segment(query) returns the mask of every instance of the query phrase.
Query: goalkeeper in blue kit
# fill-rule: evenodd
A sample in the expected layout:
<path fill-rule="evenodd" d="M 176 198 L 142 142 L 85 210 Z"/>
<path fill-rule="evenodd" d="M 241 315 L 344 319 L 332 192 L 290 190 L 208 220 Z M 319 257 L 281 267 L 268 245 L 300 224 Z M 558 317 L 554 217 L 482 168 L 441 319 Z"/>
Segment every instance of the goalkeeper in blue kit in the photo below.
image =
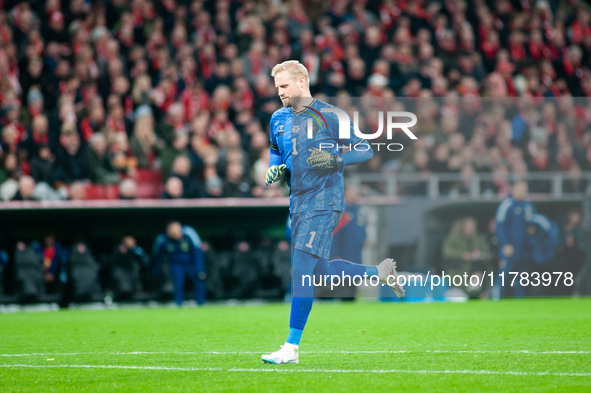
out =
<path fill-rule="evenodd" d="M 392 287 L 399 298 L 405 294 L 398 284 L 395 261 L 388 258 L 376 266 L 367 266 L 339 259 L 328 261 L 332 232 L 339 222 L 344 206 L 344 190 L 343 167 L 368 161 L 374 156 L 371 146 L 352 132 L 353 126 L 347 116 L 348 126 L 351 132 L 349 138 L 341 139 L 339 132 L 339 120 L 344 112 L 340 109 L 311 97 L 307 69 L 297 61 L 287 61 L 275 66 L 272 71 L 279 97 L 284 105 L 271 116 L 270 159 L 266 180 L 267 186 L 285 177 L 290 187 L 290 209 L 292 228 L 292 296 L 289 333 L 285 344 L 276 352 L 261 356 L 264 363 L 281 364 L 299 362 L 298 346 L 313 303 L 314 291 L 311 278 L 315 276 L 343 276 L 378 277 L 379 281 Z M 348 153 L 340 154 L 343 145 L 350 149 Z"/>

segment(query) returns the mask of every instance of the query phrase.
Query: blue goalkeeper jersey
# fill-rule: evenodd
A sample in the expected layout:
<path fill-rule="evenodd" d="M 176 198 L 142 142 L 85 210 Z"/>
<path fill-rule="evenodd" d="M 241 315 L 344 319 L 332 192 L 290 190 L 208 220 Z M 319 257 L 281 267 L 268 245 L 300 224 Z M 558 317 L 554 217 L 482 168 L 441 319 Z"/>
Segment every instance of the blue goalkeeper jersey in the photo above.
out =
<path fill-rule="evenodd" d="M 369 160 L 373 157 L 373 151 L 368 143 L 354 134 L 352 121 L 348 118 L 350 137 L 346 139 L 339 139 L 339 122 L 336 113 L 323 112 L 322 109 L 338 108 L 318 100 L 314 100 L 303 110 L 297 113 L 288 107 L 281 108 L 272 115 L 270 137 L 270 159 L 269 166 L 285 164 L 287 169 L 288 183 L 290 187 L 290 210 L 292 214 L 308 211 L 344 211 L 344 189 L 343 166 L 326 169 L 311 168 L 306 161 L 311 154 L 310 150 L 314 148 L 329 152 L 334 155 L 341 155 L 344 147 L 353 149 L 350 152 L 342 155 L 344 165 L 355 164 Z M 310 118 L 312 127 L 312 134 L 309 138 L 308 126 Z"/>

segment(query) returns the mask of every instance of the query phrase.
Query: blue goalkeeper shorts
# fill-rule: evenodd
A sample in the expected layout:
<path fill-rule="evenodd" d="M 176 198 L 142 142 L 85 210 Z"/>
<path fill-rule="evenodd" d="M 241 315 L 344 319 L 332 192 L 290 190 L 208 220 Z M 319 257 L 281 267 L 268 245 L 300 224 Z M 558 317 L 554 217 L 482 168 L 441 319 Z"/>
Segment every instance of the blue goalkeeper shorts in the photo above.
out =
<path fill-rule="evenodd" d="M 332 236 L 332 232 L 339 223 L 342 213 L 338 211 L 311 211 L 291 215 L 292 225 L 292 243 L 296 249 L 303 251 L 321 258 L 328 259 L 330 254 Z"/>

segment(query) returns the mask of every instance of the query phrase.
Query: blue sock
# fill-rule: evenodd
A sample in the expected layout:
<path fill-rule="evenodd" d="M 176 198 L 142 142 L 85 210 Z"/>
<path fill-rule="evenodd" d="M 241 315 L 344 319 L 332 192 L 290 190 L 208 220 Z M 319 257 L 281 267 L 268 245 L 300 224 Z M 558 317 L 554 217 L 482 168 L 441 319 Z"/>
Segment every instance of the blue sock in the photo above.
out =
<path fill-rule="evenodd" d="M 371 276 L 378 276 L 378 273 L 377 266 L 366 266 L 366 270 L 368 275 Z"/>
<path fill-rule="evenodd" d="M 290 328 L 289 334 L 287 339 L 286 342 L 293 345 L 299 345 L 303 331 L 299 329 L 295 328 Z"/>
<path fill-rule="evenodd" d="M 303 330 L 305 326 L 312 307 L 313 301 L 313 297 L 292 297 L 291 307 L 290 314 L 290 325 L 289 323 L 291 329 Z"/>
<path fill-rule="evenodd" d="M 301 337 L 301 333 L 305 326 L 313 304 L 314 289 L 311 283 L 302 280 L 302 276 L 313 276 L 315 268 L 319 258 L 300 250 L 295 250 L 292 259 L 293 265 L 292 274 L 293 286 L 293 290 L 291 302 L 290 319 L 290 333 L 287 342 L 291 344 L 298 345 Z"/>

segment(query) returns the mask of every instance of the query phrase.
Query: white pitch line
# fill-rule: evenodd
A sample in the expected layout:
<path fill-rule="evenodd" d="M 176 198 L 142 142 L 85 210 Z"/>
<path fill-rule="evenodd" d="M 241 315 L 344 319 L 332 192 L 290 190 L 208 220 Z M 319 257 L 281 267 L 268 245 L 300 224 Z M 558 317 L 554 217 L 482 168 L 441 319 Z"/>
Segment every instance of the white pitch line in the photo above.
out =
<path fill-rule="evenodd" d="M 496 350 L 492 351 L 481 350 L 483 351 L 475 350 L 427 350 L 423 351 L 403 350 L 395 350 L 367 351 L 361 350 L 359 351 L 298 351 L 303 354 L 394 354 L 403 353 L 426 354 L 448 353 L 453 354 L 463 353 L 470 354 L 501 353 L 524 354 L 591 354 L 591 351 L 540 351 L 518 350 L 508 351 Z M 213 354 L 257 354 L 265 351 L 254 352 L 252 351 L 206 351 L 200 353 Z"/>
<path fill-rule="evenodd" d="M 493 375 L 532 376 L 558 376 L 581 377 L 591 377 L 591 373 L 569 373 L 547 372 L 529 372 L 507 371 L 479 370 L 415 370 L 393 369 L 361 370 L 363 369 L 305 369 L 283 368 L 197 368 L 174 367 L 154 366 L 132 366 L 110 365 L 39 365 L 15 364 L 13 365 L 0 365 L 3 368 L 78 368 L 111 369 L 138 370 L 179 371 L 207 371 L 230 372 L 256 372 L 319 373 L 397 373 L 420 374 L 470 374 Z"/>
<path fill-rule="evenodd" d="M 398 354 L 402 353 L 415 354 L 591 354 L 591 351 L 542 351 L 520 350 L 427 350 L 423 351 L 403 350 L 385 350 L 379 351 L 361 350 L 359 351 L 299 351 L 303 354 Z M 267 351 L 202 351 L 184 352 L 162 351 L 153 351 L 113 352 L 94 352 L 72 353 L 36 353 L 14 354 L 0 354 L 0 357 L 18 357 L 41 356 L 73 356 L 96 355 L 148 355 L 163 354 L 186 355 L 199 355 L 203 354 L 226 355 L 244 355 L 261 354 Z"/>

